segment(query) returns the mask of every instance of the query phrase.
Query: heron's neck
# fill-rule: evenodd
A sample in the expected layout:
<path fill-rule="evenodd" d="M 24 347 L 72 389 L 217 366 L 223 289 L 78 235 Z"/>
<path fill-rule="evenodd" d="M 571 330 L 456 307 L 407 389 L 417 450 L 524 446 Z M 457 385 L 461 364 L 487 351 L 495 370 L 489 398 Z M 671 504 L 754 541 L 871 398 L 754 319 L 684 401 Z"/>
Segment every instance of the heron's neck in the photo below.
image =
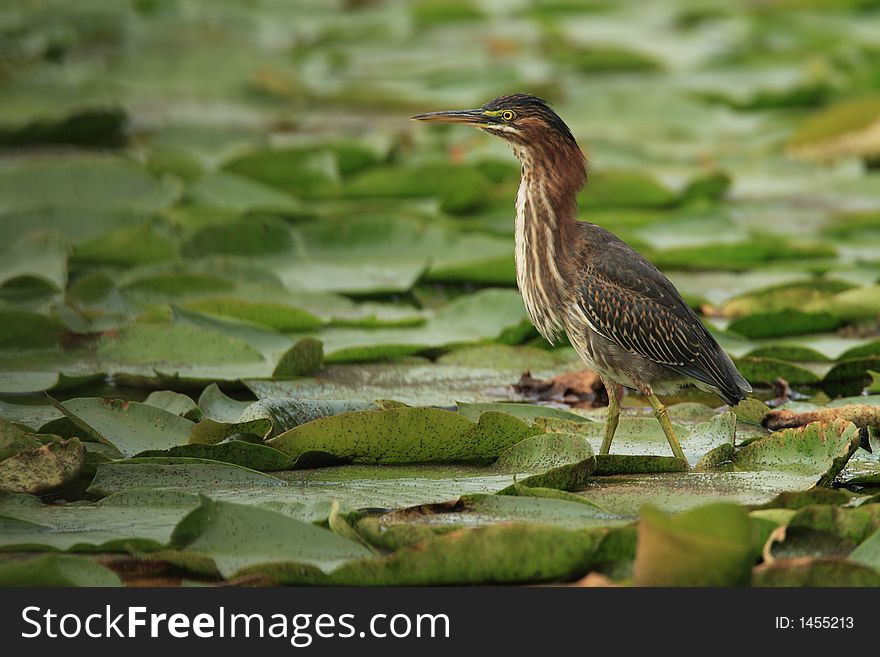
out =
<path fill-rule="evenodd" d="M 522 165 L 521 181 L 517 197 L 515 235 L 517 281 L 529 315 L 539 332 L 552 343 L 562 333 L 569 282 L 572 274 L 569 264 L 578 234 L 576 227 L 576 197 L 586 178 L 585 160 L 578 147 L 562 144 L 550 149 L 532 148 L 516 145 L 514 151 Z"/>

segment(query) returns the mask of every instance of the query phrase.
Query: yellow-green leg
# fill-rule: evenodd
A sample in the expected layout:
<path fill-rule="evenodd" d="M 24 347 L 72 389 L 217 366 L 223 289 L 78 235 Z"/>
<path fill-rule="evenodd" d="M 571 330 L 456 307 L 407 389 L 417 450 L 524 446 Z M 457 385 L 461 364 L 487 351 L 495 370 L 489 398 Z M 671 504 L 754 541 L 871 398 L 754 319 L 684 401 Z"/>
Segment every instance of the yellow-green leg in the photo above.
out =
<path fill-rule="evenodd" d="M 617 385 L 602 376 L 602 381 L 606 389 L 609 400 L 605 434 L 601 448 L 599 453 L 604 455 L 609 454 L 613 438 L 619 422 L 620 412 L 616 391 L 617 391 Z"/>
<path fill-rule="evenodd" d="M 666 408 L 654 394 L 649 391 L 646 395 L 654 411 L 655 416 L 660 424 L 663 430 L 674 456 L 687 462 L 687 460 L 682 450 L 673 428 Z"/>

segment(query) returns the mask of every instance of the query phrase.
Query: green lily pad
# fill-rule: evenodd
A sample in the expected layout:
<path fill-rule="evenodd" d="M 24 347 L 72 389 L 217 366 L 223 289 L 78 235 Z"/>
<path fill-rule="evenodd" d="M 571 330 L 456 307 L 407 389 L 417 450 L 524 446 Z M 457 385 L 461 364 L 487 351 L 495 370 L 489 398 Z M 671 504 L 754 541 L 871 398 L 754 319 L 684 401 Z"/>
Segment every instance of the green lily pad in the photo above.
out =
<path fill-rule="evenodd" d="M 461 403 L 457 405 L 459 413 L 473 420 L 477 420 L 484 412 L 491 411 L 510 414 L 532 424 L 537 418 L 549 418 L 578 423 L 587 423 L 593 420 L 559 408 L 534 404 L 516 403 L 500 403 Z"/>
<path fill-rule="evenodd" d="M 832 331 L 839 327 L 843 322 L 841 318 L 831 313 L 803 312 L 791 309 L 751 314 L 735 320 L 729 324 L 728 329 L 749 338 L 754 339 L 806 334 Z"/>
<path fill-rule="evenodd" d="M 379 409 L 379 405 L 369 402 L 351 402 L 344 400 L 331 400 L 327 401 L 283 398 L 262 400 L 253 403 L 239 402 L 227 398 L 214 386 L 215 392 L 209 392 L 210 387 L 202 394 L 202 399 L 211 400 L 206 410 L 207 415 L 224 417 L 228 421 L 220 421 L 207 418 L 201 421 L 193 430 L 189 441 L 206 444 L 215 443 L 237 433 L 254 433 L 262 437 L 275 436 L 295 427 L 321 418 L 348 412 Z"/>
<path fill-rule="evenodd" d="M 69 246 L 58 234 L 49 232 L 38 232 L 29 234 L 11 243 L 0 255 L 0 288 L 7 288 L 34 279 L 48 286 L 51 291 L 63 290 L 67 284 L 67 263 L 69 252 Z"/>
<path fill-rule="evenodd" d="M 742 507 L 728 504 L 714 504 L 691 510 L 671 518 L 650 507 L 643 509 L 638 531 L 638 541 L 634 569 L 634 583 L 643 586 L 732 586 L 749 584 L 753 559 L 751 522 Z"/>
<path fill-rule="evenodd" d="M 179 195 L 179 187 L 168 179 L 157 180 L 134 162 L 120 158 L 105 156 L 83 155 L 64 157 L 50 157 L 5 168 L 0 175 L 0 211 L 47 207 L 136 210 L 145 213 L 153 212 L 169 206 Z"/>
<path fill-rule="evenodd" d="M 880 356 L 871 356 L 871 357 L 847 359 L 838 361 L 825 375 L 823 379 L 824 382 L 832 382 L 863 381 L 867 383 L 870 377 L 869 370 L 875 370 L 880 369 Z"/>
<path fill-rule="evenodd" d="M 871 567 L 876 571 L 880 572 L 880 529 L 877 529 L 862 541 L 849 556 L 849 560 Z"/>
<path fill-rule="evenodd" d="M 258 489 L 264 487 L 283 486 L 284 482 L 272 476 L 230 463 L 215 462 L 201 459 L 178 457 L 140 457 L 140 458 L 98 464 L 96 474 L 89 488 L 89 493 L 98 496 L 105 496 L 120 492 L 144 489 L 164 489 L 191 492 Z"/>
<path fill-rule="evenodd" d="M 147 450 L 164 449 L 187 443 L 194 424 L 185 418 L 149 404 L 96 398 L 75 398 L 61 403 L 59 408 L 88 436 L 117 449 L 123 456 L 131 456 Z"/>
<path fill-rule="evenodd" d="M 321 327 L 324 323 L 321 319 L 308 312 L 294 306 L 267 302 L 253 301 L 232 297 L 213 297 L 189 302 L 186 307 L 205 313 L 230 317 L 244 321 L 256 323 L 280 331 L 306 331 Z"/>
<path fill-rule="evenodd" d="M 522 373 L 515 370 L 501 370 L 455 366 L 432 365 L 423 363 L 382 363 L 378 364 L 332 365 L 325 367 L 317 377 L 305 377 L 294 380 L 278 381 L 246 379 L 245 384 L 259 398 L 298 398 L 322 400 L 349 400 L 359 402 L 371 402 L 377 399 L 393 399 L 413 406 L 430 405 L 452 407 L 458 402 L 485 402 L 518 399 L 510 386 Z"/>
<path fill-rule="evenodd" d="M 145 404 L 156 407 L 192 421 L 196 421 L 200 419 L 202 411 L 196 403 L 189 396 L 169 390 L 160 390 L 151 392 L 144 401 Z"/>
<path fill-rule="evenodd" d="M 245 177 L 222 171 L 208 173 L 194 182 L 186 191 L 187 197 L 201 206 L 239 212 L 256 211 L 297 212 L 301 207 L 294 197 L 280 190 Z"/>
<path fill-rule="evenodd" d="M 634 171 L 616 170 L 598 171 L 592 175 L 588 184 L 580 194 L 578 199 L 580 206 L 588 208 L 609 208 L 622 207 L 655 208 L 669 207 L 677 202 L 679 196 L 664 186 L 649 174 Z"/>
<path fill-rule="evenodd" d="M 310 566 L 323 572 L 327 572 L 353 560 L 373 556 L 371 551 L 330 531 L 270 510 L 217 501 L 202 497 L 200 506 L 184 517 L 174 530 L 171 543 L 178 549 L 210 560 L 221 576 L 232 577 L 241 571 L 278 562 Z"/>
<path fill-rule="evenodd" d="M 273 378 L 285 378 L 309 375 L 320 369 L 324 356 L 323 343 L 318 339 L 307 337 L 299 340 L 283 354 L 272 373 Z"/>
<path fill-rule="evenodd" d="M 146 458 L 167 456 L 171 457 L 204 460 L 233 464 L 252 470 L 266 472 L 290 469 L 294 463 L 294 459 L 276 449 L 260 444 L 238 440 L 230 440 L 217 444 L 202 444 L 196 443 L 174 447 L 164 451 L 152 450 L 143 452 L 141 456 Z"/>
<path fill-rule="evenodd" d="M 843 156 L 872 156 L 880 152 L 880 145 L 872 135 L 877 132 L 876 125 L 880 117 L 880 98 L 868 97 L 857 99 L 848 99 L 827 108 L 806 120 L 789 139 L 788 148 L 794 154 L 809 159 L 828 160 Z"/>
<path fill-rule="evenodd" d="M 815 384 L 821 380 L 820 376 L 811 370 L 777 358 L 750 356 L 736 359 L 735 364 L 742 375 L 750 382 L 754 384 L 766 384 L 775 382 L 777 378 L 782 378 L 791 384 Z"/>
<path fill-rule="evenodd" d="M 799 428 L 782 430 L 752 442 L 738 451 L 734 458 L 735 465 L 745 468 L 767 468 L 789 472 L 821 486 L 830 486 L 859 446 L 859 432 L 855 425 L 845 420 L 836 420 L 828 424 L 816 422 Z"/>
<path fill-rule="evenodd" d="M 342 566 L 326 577 L 293 565 L 261 566 L 243 571 L 239 574 L 262 574 L 282 584 L 311 583 L 363 586 L 393 586 L 490 584 L 542 582 L 571 579 L 583 574 L 588 570 L 596 540 L 590 533 L 559 528 L 520 524 L 510 524 L 459 530 L 409 548 L 404 548 L 385 558 L 355 561 Z M 466 555 L 482 554 L 482 559 L 470 559 Z"/>
<path fill-rule="evenodd" d="M 0 550 L 42 550 L 107 551 L 131 549 L 154 550 L 166 545 L 176 524 L 191 510 L 198 505 L 198 496 L 174 491 L 153 491 L 137 490 L 111 496 L 94 504 L 64 505 L 48 505 L 29 495 L 0 493 L 0 523 L 4 523 L 4 530 L 0 534 Z"/>
<path fill-rule="evenodd" d="M 498 457 L 502 450 L 538 432 L 515 417 L 501 413 L 484 413 L 474 422 L 456 413 L 439 409 L 402 407 L 383 410 L 354 412 L 322 418 L 294 428 L 268 441 L 269 445 L 297 458 L 303 457 L 313 452 L 364 463 L 409 463 L 426 462 L 485 461 Z"/>
<path fill-rule="evenodd" d="M 803 557 L 777 561 L 771 564 L 764 564 L 755 568 L 751 582 L 752 586 L 761 587 L 843 587 L 864 586 L 875 587 L 880 586 L 880 574 L 873 568 L 838 557 L 824 557 L 820 558 Z"/>
<path fill-rule="evenodd" d="M 335 195 L 338 188 L 338 182 L 334 170 L 333 156 L 323 153 L 315 153 L 293 149 L 255 151 L 241 156 L 225 164 L 224 169 L 229 172 L 278 189 L 296 198 Z"/>
<path fill-rule="evenodd" d="M 792 281 L 785 283 L 747 292 L 730 299 L 723 304 L 722 311 L 725 316 L 736 317 L 786 310 L 800 310 L 812 302 L 825 299 L 831 295 L 852 288 L 853 284 L 835 279 L 823 277 Z"/>
<path fill-rule="evenodd" d="M 0 587 L 23 586 L 32 587 L 37 586 L 60 587 L 82 586 L 95 587 L 110 587 L 123 586 L 120 578 L 110 569 L 88 558 L 69 556 L 50 555 L 25 560 L 0 563 Z"/>
<path fill-rule="evenodd" d="M 71 258 L 72 263 L 78 266 L 108 266 L 125 267 L 171 261 L 178 257 L 178 247 L 170 238 L 163 235 L 149 223 L 141 223 L 136 225 L 124 227 L 89 241 L 83 242 L 75 246 Z"/>
<path fill-rule="evenodd" d="M 621 524 L 629 521 L 610 514 L 588 503 L 543 497 L 472 494 L 450 502 L 414 507 L 395 511 L 379 516 L 375 530 L 380 531 L 400 531 L 401 526 L 429 526 L 435 531 L 463 527 L 471 527 L 502 523 L 531 523 L 573 529 L 580 529 Z"/>
<path fill-rule="evenodd" d="M 439 197 L 441 209 L 452 214 L 464 214 L 478 209 L 485 205 L 489 192 L 489 183 L 484 174 L 475 168 L 443 164 L 432 164 L 416 167 L 375 167 L 358 175 L 348 182 L 344 189 L 344 195 L 350 198 L 404 198 Z"/>
<path fill-rule="evenodd" d="M 762 346 L 751 350 L 745 354 L 744 358 L 768 358 L 791 362 L 831 362 L 832 359 L 820 352 L 812 348 L 800 345 L 799 344 L 774 344 Z"/>
<path fill-rule="evenodd" d="M 678 269 L 688 271 L 714 270 L 744 271 L 770 262 L 799 261 L 835 257 L 835 247 L 826 244 L 812 245 L 791 245 L 777 240 L 772 243 L 765 241 L 734 243 L 705 244 L 698 246 L 679 247 L 651 253 L 650 260 L 661 269 Z"/>

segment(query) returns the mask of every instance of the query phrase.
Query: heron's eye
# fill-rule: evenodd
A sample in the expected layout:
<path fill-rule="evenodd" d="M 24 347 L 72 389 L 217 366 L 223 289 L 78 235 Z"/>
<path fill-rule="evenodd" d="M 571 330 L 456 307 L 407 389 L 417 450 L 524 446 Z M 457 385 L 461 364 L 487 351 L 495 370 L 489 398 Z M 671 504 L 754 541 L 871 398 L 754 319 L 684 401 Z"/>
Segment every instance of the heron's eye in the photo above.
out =
<path fill-rule="evenodd" d="M 516 113 L 510 110 L 506 110 L 502 112 L 501 117 L 505 122 L 509 122 L 513 121 L 516 117 Z"/>

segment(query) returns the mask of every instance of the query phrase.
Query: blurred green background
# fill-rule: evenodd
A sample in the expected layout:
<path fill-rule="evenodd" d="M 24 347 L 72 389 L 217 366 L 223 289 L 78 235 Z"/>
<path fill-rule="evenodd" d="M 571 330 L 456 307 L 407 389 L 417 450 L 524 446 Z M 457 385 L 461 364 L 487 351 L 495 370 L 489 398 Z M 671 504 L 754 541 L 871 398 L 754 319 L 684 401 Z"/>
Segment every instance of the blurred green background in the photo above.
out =
<path fill-rule="evenodd" d="M 0 491 L 0 583 L 94 584 L 211 582 L 377 585 L 520 583 L 571 580 L 591 572 L 607 583 L 714 585 L 877 585 L 880 580 L 880 469 L 876 425 L 880 383 L 880 4 L 877 0 L 656 1 L 346 0 L 0 0 Z M 612 456 L 594 457 L 604 434 L 605 409 L 563 409 L 496 401 L 537 401 L 512 387 L 525 370 L 544 380 L 583 367 L 571 347 L 546 345 L 527 321 L 513 273 L 513 217 L 519 167 L 504 142 L 475 131 L 413 124 L 416 112 L 477 106 L 512 91 L 545 96 L 569 124 L 591 160 L 590 184 L 580 197 L 580 215 L 616 232 L 667 272 L 765 400 L 780 377 L 802 394 L 785 408 L 843 414 L 835 423 L 771 432 L 759 425 L 769 408 L 750 399 L 730 411 L 713 396 L 690 392 L 668 403 L 690 465 L 670 458 L 659 426 L 638 394 L 629 395 Z M 92 552 L 27 560 L 31 550 Z M 553 389 L 541 401 L 565 401 L 565 391 Z"/>
<path fill-rule="evenodd" d="M 477 106 L 503 93 L 530 92 L 547 98 L 569 124 L 591 160 L 591 182 L 580 198 L 580 216 L 613 230 L 654 261 L 702 313 L 753 384 L 765 387 L 781 376 L 794 385 L 857 394 L 880 365 L 877 318 L 880 313 L 880 95 L 880 3 L 867 0 L 771 0 L 760 2 L 445 1 L 17 0 L 0 8 L 0 393 L 67 392 L 89 384 L 183 389 L 311 374 L 322 362 L 309 335 L 322 341 L 323 379 L 285 387 L 287 394 L 398 398 L 413 386 L 398 366 L 440 367 L 416 378 L 436 393 L 406 399 L 430 404 L 513 394 L 496 390 L 527 369 L 550 374 L 579 366 L 569 347 L 549 351 L 525 319 L 513 272 L 513 207 L 519 167 L 504 143 L 476 131 L 421 127 L 407 120 L 416 112 Z"/>

